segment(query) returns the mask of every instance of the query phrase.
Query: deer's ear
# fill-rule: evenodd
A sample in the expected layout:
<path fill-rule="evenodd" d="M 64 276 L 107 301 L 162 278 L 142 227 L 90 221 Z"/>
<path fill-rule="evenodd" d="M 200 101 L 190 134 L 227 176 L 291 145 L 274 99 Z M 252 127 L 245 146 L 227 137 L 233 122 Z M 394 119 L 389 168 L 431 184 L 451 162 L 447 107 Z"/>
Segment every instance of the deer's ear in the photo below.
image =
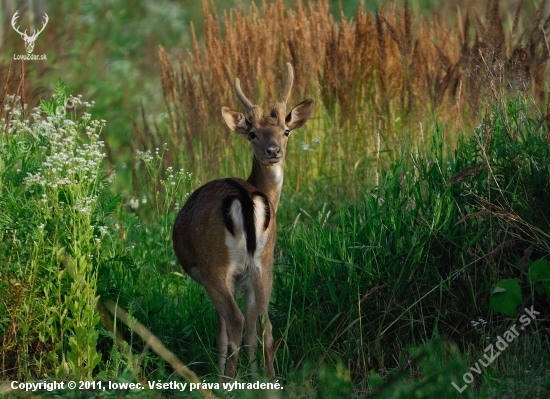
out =
<path fill-rule="evenodd" d="M 287 115 L 285 121 L 287 126 L 290 131 L 294 130 L 304 125 L 310 117 L 315 101 L 313 98 L 308 98 L 293 108 L 291 112 Z"/>
<path fill-rule="evenodd" d="M 222 107 L 222 115 L 226 123 L 231 130 L 237 133 L 242 134 L 248 134 L 253 125 L 249 122 L 247 120 L 243 114 L 227 107 Z"/>

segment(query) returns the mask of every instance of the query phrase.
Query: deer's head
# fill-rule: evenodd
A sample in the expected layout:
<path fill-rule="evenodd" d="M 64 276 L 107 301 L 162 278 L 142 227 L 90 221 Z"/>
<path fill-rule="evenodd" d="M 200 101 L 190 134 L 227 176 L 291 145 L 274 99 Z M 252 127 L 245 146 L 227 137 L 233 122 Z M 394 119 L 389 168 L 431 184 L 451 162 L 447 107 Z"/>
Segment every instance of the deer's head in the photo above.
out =
<path fill-rule="evenodd" d="M 26 29 L 24 32 L 20 32 L 19 27 L 16 27 L 16 22 L 19 16 L 17 10 L 16 13 L 13 15 L 11 23 L 14 30 L 21 35 L 25 43 L 25 47 L 28 54 L 32 53 L 34 46 L 36 40 L 39 34 L 43 31 L 49 20 L 49 18 L 47 14 L 44 15 L 44 20 L 42 28 L 38 31 L 34 30 L 31 36 L 26 35 Z"/>
<path fill-rule="evenodd" d="M 304 125 L 309 118 L 315 101 L 310 97 L 294 107 L 287 115 L 286 110 L 286 104 L 292 87 L 294 75 L 291 63 L 286 63 L 287 80 L 283 91 L 278 101 L 269 113 L 265 116 L 262 109 L 250 101 L 242 92 L 239 79 L 235 79 L 234 89 L 237 96 L 245 108 L 246 116 L 239 112 L 227 107 L 222 107 L 222 115 L 230 129 L 246 137 L 252 144 L 255 156 L 258 161 L 267 166 L 275 165 L 283 161 L 286 153 L 287 142 L 292 131 Z"/>

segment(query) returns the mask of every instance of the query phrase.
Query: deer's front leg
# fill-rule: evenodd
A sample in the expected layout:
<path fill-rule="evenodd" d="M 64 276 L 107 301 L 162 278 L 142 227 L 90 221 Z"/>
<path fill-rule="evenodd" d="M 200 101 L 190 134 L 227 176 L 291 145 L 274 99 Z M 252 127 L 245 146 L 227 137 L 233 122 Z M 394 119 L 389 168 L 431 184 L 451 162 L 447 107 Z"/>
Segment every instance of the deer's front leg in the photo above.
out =
<path fill-rule="evenodd" d="M 254 273 L 252 276 L 252 282 L 254 287 L 255 299 L 254 303 L 256 312 L 254 320 L 250 321 L 250 325 L 256 330 L 256 323 L 259 315 L 259 332 L 261 337 L 262 343 L 264 362 L 264 372 L 269 378 L 275 375 L 273 364 L 274 356 L 274 344 L 272 334 L 272 326 L 268 315 L 269 301 L 271 296 L 272 284 L 272 255 L 263 260 L 262 273 Z M 267 252 L 269 255 L 273 252 Z M 249 322 L 247 319 L 247 328 Z"/>
<path fill-rule="evenodd" d="M 274 344 L 272 334 L 272 325 L 269 318 L 267 312 L 265 315 L 261 315 L 260 319 L 263 347 L 263 351 L 265 366 L 265 373 L 268 377 L 272 377 L 275 375 L 273 363 L 274 359 Z"/>

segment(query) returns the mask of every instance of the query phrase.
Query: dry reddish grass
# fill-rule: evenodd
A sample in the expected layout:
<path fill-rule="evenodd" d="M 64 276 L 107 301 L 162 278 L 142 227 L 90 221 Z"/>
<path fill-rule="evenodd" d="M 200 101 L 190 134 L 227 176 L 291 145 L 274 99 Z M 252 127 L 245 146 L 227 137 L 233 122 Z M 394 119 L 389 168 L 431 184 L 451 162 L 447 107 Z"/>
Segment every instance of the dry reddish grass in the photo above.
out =
<path fill-rule="evenodd" d="M 316 113 L 330 116 L 342 126 L 347 124 L 374 132 L 377 126 L 386 137 L 392 134 L 392 119 L 409 120 L 435 112 L 446 122 L 459 128 L 473 124 L 481 101 L 491 101 L 492 84 L 498 83 L 500 88 L 531 89 L 538 99 L 544 100 L 545 72 L 550 52 L 542 29 L 550 24 L 550 18 L 543 22 L 541 5 L 527 31 L 520 32 L 521 4 L 517 7 L 511 28 L 506 33 L 498 0 L 488 0 L 485 19 L 469 11 L 452 25 L 436 15 L 429 21 L 420 18 L 410 10 L 407 0 L 401 9 L 395 2 L 384 7 L 376 14 L 364 12 L 360 5 L 354 18 L 347 18 L 342 14 L 338 23 L 330 12 L 328 0 L 302 2 L 298 1 L 294 9 L 284 9 L 282 0 L 263 4 L 260 10 L 253 3 L 247 11 L 242 4 L 219 17 L 207 1 L 203 2 L 205 19 L 204 46 L 199 46 L 193 30 L 193 49 L 173 57 L 161 46 L 159 53 L 164 95 L 170 123 L 170 139 L 177 150 L 186 150 L 190 159 L 218 159 L 220 143 L 227 142 L 229 131 L 220 136 L 219 112 L 222 106 L 240 107 L 232 88 L 234 77 L 240 77 L 246 95 L 260 105 L 271 106 L 275 101 L 284 79 L 284 63 L 288 61 L 294 65 L 296 78 L 289 104 L 294 104 L 306 97 L 321 99 L 322 109 Z M 199 149 L 192 143 L 199 137 L 201 144 Z M 163 139 L 157 129 L 157 142 Z"/>

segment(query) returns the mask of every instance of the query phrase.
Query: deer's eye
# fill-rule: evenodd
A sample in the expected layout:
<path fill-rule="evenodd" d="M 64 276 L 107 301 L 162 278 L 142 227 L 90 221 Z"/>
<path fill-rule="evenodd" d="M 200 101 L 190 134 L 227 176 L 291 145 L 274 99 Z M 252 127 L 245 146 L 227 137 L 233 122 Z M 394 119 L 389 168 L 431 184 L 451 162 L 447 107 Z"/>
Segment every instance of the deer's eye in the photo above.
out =
<path fill-rule="evenodd" d="M 256 138 L 257 138 L 257 136 L 254 132 L 250 132 L 248 136 L 250 140 L 252 140 Z"/>
<path fill-rule="evenodd" d="M 287 129 L 288 130 L 285 130 L 284 134 L 287 138 L 289 136 L 291 132 L 289 132 L 291 131 Z"/>

